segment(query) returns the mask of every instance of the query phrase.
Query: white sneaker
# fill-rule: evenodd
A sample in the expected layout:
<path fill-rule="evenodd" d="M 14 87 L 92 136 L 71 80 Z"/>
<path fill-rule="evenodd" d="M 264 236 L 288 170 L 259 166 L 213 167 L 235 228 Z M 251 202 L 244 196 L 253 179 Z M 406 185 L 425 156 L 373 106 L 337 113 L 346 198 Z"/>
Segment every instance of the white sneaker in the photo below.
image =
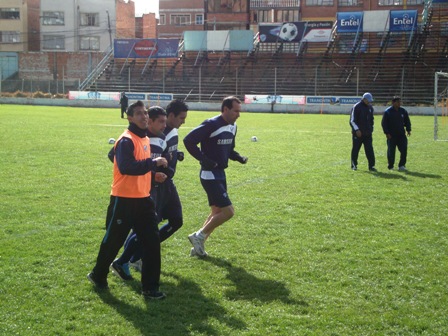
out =
<path fill-rule="evenodd" d="M 201 257 L 205 256 L 205 250 L 204 246 L 205 238 L 203 238 L 197 235 L 197 233 L 193 233 L 189 235 L 188 238 L 198 256 L 202 256 Z"/>
<path fill-rule="evenodd" d="M 142 260 L 140 259 L 138 260 L 137 261 L 133 263 L 131 262 L 129 263 L 130 265 L 131 266 L 137 271 L 141 273 L 142 271 Z"/>
<path fill-rule="evenodd" d="M 407 170 L 405 166 L 401 166 L 397 169 L 400 171 L 406 171 Z"/>
<path fill-rule="evenodd" d="M 198 255 L 193 247 L 192 247 L 190 251 L 190 257 L 195 257 L 204 258 L 208 256 L 208 254 L 205 250 L 204 253 L 205 253 L 204 256 L 202 256 Z"/>

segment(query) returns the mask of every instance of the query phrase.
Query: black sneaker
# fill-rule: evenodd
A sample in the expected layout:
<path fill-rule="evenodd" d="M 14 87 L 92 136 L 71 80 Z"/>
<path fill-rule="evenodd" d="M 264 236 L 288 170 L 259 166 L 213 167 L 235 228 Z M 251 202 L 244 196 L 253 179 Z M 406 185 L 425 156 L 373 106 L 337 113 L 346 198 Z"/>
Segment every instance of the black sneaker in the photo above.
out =
<path fill-rule="evenodd" d="M 371 167 L 370 166 L 369 171 L 373 172 L 377 172 L 377 169 L 375 167 Z"/>
<path fill-rule="evenodd" d="M 157 300 L 161 300 L 165 298 L 166 296 L 166 294 L 162 292 L 154 290 L 155 291 L 144 291 L 146 290 L 142 291 L 142 295 L 147 299 Z"/>
<path fill-rule="evenodd" d="M 127 281 L 129 280 L 133 280 L 133 278 L 130 273 L 128 264 L 126 265 L 127 266 L 118 264 L 116 260 L 110 265 L 110 268 L 112 272 L 123 280 Z"/>
<path fill-rule="evenodd" d="M 108 286 L 107 279 L 101 280 L 100 280 L 96 278 L 94 273 L 92 272 L 87 275 L 88 280 L 97 288 L 100 289 L 106 289 L 110 288 Z"/>

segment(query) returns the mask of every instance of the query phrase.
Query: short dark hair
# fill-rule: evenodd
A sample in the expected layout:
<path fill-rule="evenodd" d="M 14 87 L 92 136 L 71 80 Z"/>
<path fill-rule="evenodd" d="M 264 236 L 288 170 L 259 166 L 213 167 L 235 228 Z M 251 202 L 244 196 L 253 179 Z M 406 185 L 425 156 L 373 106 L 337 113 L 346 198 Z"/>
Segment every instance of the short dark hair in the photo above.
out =
<path fill-rule="evenodd" d="M 187 112 L 189 108 L 188 106 L 183 100 L 179 99 L 174 99 L 167 105 L 166 110 L 167 114 L 173 113 L 175 115 L 173 116 L 177 116 L 182 112 Z"/>
<path fill-rule="evenodd" d="M 151 120 L 156 120 L 159 116 L 164 115 L 166 116 L 167 114 L 166 112 L 162 107 L 158 106 L 153 106 L 148 109 L 148 115 Z"/>
<path fill-rule="evenodd" d="M 223 100 L 221 108 L 221 112 L 225 111 L 224 110 L 224 107 L 226 107 L 230 109 L 233 107 L 233 102 L 237 102 L 237 103 L 241 104 L 241 100 L 234 96 L 227 96 L 229 97 L 225 97 Z"/>
<path fill-rule="evenodd" d="M 401 98 L 398 96 L 394 96 L 392 100 L 393 103 L 397 101 L 401 101 Z"/>
<path fill-rule="evenodd" d="M 144 103 L 142 101 L 138 100 L 138 101 L 133 103 L 127 108 L 126 113 L 129 116 L 133 116 L 134 114 L 134 109 L 137 107 L 144 107 Z"/>

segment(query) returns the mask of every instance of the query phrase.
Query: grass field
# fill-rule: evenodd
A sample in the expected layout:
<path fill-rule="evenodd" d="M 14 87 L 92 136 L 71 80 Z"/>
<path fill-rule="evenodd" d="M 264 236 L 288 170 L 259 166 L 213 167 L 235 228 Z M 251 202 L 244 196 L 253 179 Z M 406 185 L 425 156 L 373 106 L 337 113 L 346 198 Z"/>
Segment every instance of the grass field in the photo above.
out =
<path fill-rule="evenodd" d="M 176 182 L 184 207 L 184 227 L 162 245 L 162 289 L 169 296 L 162 302 L 146 302 L 140 294 L 140 281 L 124 282 L 109 274 L 110 292 L 96 292 L 86 278 L 94 263 L 104 231 L 105 213 L 109 198 L 112 166 L 107 158 L 109 137 L 117 138 L 127 124 L 119 116 L 119 110 L 0 105 L 0 191 L 0 335 L 364 335 L 448 335 L 448 169 L 448 142 L 433 142 L 433 117 L 411 116 L 413 133 L 409 140 L 408 173 L 387 170 L 385 137 L 380 130 L 381 116 L 377 116 L 374 142 L 379 173 L 368 173 L 364 152 L 360 153 L 359 171 L 350 170 L 351 139 L 347 115 L 295 115 L 243 113 L 238 122 L 237 150 L 250 158 L 247 166 L 232 162 L 227 170 L 229 193 L 236 210 L 235 217 L 216 231 L 206 244 L 210 256 L 205 261 L 188 257 L 190 246 L 186 236 L 200 227 L 208 211 L 205 194 L 199 184 L 197 163 L 189 154 L 178 166 Z M 216 113 L 190 112 L 186 123 L 180 130 L 181 139 L 191 128 Z M 249 141 L 254 134 L 259 142 Z"/>

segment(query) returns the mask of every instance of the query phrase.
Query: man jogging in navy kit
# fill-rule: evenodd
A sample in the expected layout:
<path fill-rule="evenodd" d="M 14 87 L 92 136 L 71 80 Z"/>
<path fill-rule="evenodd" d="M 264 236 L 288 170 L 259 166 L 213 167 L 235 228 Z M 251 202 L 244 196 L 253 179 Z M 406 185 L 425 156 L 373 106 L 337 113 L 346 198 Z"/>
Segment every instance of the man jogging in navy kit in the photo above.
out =
<path fill-rule="evenodd" d="M 411 124 L 408 113 L 405 109 L 401 107 L 401 98 L 396 96 L 392 100 L 392 105 L 385 110 L 382 120 L 382 127 L 387 139 L 387 149 L 388 169 L 390 170 L 394 169 L 396 147 L 400 153 L 400 160 L 398 166 L 399 171 L 406 171 L 407 149 L 408 141 L 406 135 L 411 136 Z"/>
<path fill-rule="evenodd" d="M 199 161 L 201 166 L 200 175 L 200 180 L 203 187 L 207 194 L 209 204 L 211 211 L 200 230 L 189 235 L 188 237 L 193 247 L 190 255 L 196 255 L 200 257 L 207 256 L 204 246 L 204 242 L 216 228 L 233 217 L 234 211 L 230 198 L 228 197 L 225 170 L 227 168 L 229 159 L 239 162 L 243 164 L 247 163 L 248 158 L 242 156 L 234 150 L 237 127 L 235 123 L 240 114 L 241 106 L 241 101 L 235 97 L 232 96 L 224 98 L 221 108 L 221 114 L 205 121 L 200 125 L 191 131 L 184 139 L 184 144 L 188 152 Z"/>
<path fill-rule="evenodd" d="M 374 116 L 373 114 L 374 110 L 371 104 L 373 101 L 373 96 L 369 93 L 364 93 L 364 94 L 360 102 L 356 103 L 351 110 L 350 121 L 349 123 L 352 129 L 352 140 L 351 163 L 352 170 L 357 170 L 359 150 L 363 144 L 364 146 L 365 153 L 368 160 L 368 165 L 369 171 L 376 172 L 375 163 L 375 159 L 372 136 L 374 123 Z"/>

